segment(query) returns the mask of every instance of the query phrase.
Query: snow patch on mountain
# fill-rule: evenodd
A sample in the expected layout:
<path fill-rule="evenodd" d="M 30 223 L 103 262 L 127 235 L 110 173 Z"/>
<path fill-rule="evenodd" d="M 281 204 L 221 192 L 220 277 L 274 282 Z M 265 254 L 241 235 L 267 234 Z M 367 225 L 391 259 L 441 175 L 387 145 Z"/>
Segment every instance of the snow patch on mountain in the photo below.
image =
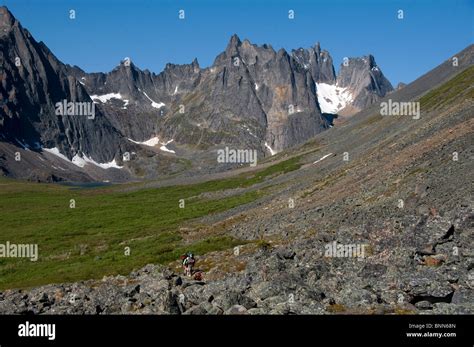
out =
<path fill-rule="evenodd" d="M 159 103 L 158 103 L 153 100 L 144 92 L 142 93 L 152 102 L 151 106 L 158 109 L 165 106 L 165 104 L 161 102 Z"/>
<path fill-rule="evenodd" d="M 331 153 L 327 154 L 322 157 L 314 162 L 313 164 L 315 164 L 319 162 L 320 162 L 333 154 L 334 153 Z"/>
<path fill-rule="evenodd" d="M 175 151 L 168 149 L 166 146 L 170 143 L 174 141 L 173 139 L 166 142 L 160 142 L 159 138 L 158 137 L 154 137 L 150 139 L 142 142 L 131 140 L 133 139 L 128 138 L 128 140 L 134 143 L 144 145 L 151 147 L 155 147 L 157 145 L 161 144 L 160 149 L 160 150 L 171 153 L 175 153 Z"/>
<path fill-rule="evenodd" d="M 174 155 L 175 151 L 173 150 L 171 150 L 166 147 L 169 143 L 173 142 L 175 140 L 170 140 L 163 144 L 162 142 L 162 147 L 161 145 L 160 150 L 171 153 L 173 153 Z"/>
<path fill-rule="evenodd" d="M 135 141 L 129 138 L 127 139 L 130 141 L 134 143 L 148 146 L 153 147 L 159 144 L 159 138 L 157 137 L 153 137 L 145 141 L 139 142 L 141 141 Z"/>
<path fill-rule="evenodd" d="M 118 99 L 123 101 L 124 105 L 123 105 L 122 109 L 127 109 L 128 103 L 129 105 L 129 100 L 127 99 L 123 99 L 122 95 L 119 93 L 107 93 L 109 94 L 99 95 L 92 95 L 90 96 L 94 103 L 98 103 L 100 101 L 101 103 L 105 103 L 112 99 Z M 81 82 L 79 83 L 83 84 L 85 83 Z"/>
<path fill-rule="evenodd" d="M 122 95 L 119 93 L 107 93 L 109 94 L 99 95 L 92 95 L 90 96 L 93 101 L 97 103 L 96 101 L 98 100 L 99 101 L 102 103 L 106 103 L 108 101 L 112 99 L 118 99 L 122 100 Z"/>
<path fill-rule="evenodd" d="M 66 161 L 71 161 L 64 155 L 63 155 L 57 147 L 53 147 L 55 148 L 43 148 L 42 150 L 49 153 L 54 155 Z"/>
<path fill-rule="evenodd" d="M 266 141 L 265 144 L 264 144 L 266 148 L 270 151 L 270 153 L 272 156 L 276 154 L 277 152 L 272 149 L 267 143 Z"/>
<path fill-rule="evenodd" d="M 83 168 L 86 164 L 90 164 L 106 169 L 112 168 L 121 169 L 124 167 L 117 164 L 115 159 L 110 162 L 106 163 L 99 163 L 90 158 L 86 155 L 82 153 L 82 155 L 78 154 L 75 155 L 72 159 L 72 163 L 79 167 Z"/>
<path fill-rule="evenodd" d="M 346 88 L 342 88 L 335 85 L 323 83 L 316 83 L 317 95 L 319 104 L 322 112 L 325 113 L 335 114 L 353 101 L 353 97 L 350 91 Z"/>
<path fill-rule="evenodd" d="M 71 160 L 61 153 L 57 147 L 52 148 L 43 148 L 42 150 L 56 156 L 81 168 L 82 168 L 87 164 L 92 164 L 99 167 L 105 169 L 113 168 L 120 169 L 124 167 L 118 165 L 115 159 L 110 162 L 106 163 L 99 163 L 90 158 L 82 153 L 83 154 L 76 154 Z"/>

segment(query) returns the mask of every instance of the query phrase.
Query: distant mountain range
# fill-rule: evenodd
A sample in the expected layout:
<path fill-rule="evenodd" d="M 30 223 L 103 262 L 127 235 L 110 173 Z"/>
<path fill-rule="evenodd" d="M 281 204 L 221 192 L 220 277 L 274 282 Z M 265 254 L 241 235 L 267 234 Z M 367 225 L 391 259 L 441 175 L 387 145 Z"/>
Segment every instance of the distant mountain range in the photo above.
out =
<path fill-rule="evenodd" d="M 257 46 L 233 34 L 224 52 L 218 55 L 210 68 L 201 68 L 196 59 L 190 64 L 181 65 L 167 64 L 163 72 L 156 74 L 146 70 L 141 70 L 127 57 L 110 73 L 86 73 L 78 67 L 64 64 L 41 42 L 37 42 L 32 36 L 5 7 L 0 7 L 0 46 L 2 63 L 0 95 L 0 141 L 41 153 L 48 152 L 69 163 L 52 179 L 90 179 L 90 165 L 103 169 L 124 169 L 121 174 L 106 175 L 113 179 L 134 177 L 140 169 L 130 170 L 131 163 L 124 163 L 124 154 L 146 152 L 157 161 L 163 162 L 160 156 L 167 156 L 167 160 L 179 164 L 179 158 L 193 158 L 223 145 L 257 150 L 261 158 L 304 142 L 331 126 L 336 114 L 352 114 L 367 107 L 394 90 L 371 55 L 360 58 L 348 58 L 343 61 L 337 77 L 330 53 L 321 49 L 319 43 L 308 49 L 300 48 L 289 53 L 283 49 L 276 51 L 269 45 Z M 83 102 L 94 108 L 94 119 L 80 112 L 58 113 L 57 106 L 69 104 L 82 107 Z M 66 177 L 73 163 L 82 173 L 76 177 Z M 34 175 L 33 179 L 43 179 L 43 175 Z M 10 174 L 4 166 L 4 174 Z"/>

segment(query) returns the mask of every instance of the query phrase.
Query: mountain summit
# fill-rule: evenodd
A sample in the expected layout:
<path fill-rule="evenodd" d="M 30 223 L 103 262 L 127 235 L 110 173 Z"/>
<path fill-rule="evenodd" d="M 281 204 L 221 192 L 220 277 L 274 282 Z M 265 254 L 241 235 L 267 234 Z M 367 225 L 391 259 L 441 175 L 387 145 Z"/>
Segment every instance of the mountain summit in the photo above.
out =
<path fill-rule="evenodd" d="M 377 101 L 388 93 L 393 91 L 393 87 L 383 74 L 379 66 L 376 64 L 375 59 L 372 55 L 368 55 L 361 58 L 349 58 L 346 64 L 342 63 L 340 69 L 337 79 L 337 86 L 344 88 L 349 88 L 355 96 L 352 105 L 358 109 L 364 109 Z"/>

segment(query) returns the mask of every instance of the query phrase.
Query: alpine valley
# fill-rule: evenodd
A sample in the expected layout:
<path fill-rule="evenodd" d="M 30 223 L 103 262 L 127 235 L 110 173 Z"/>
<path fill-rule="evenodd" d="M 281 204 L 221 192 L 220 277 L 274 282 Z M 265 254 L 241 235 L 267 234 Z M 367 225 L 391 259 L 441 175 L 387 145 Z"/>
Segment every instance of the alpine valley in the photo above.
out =
<path fill-rule="evenodd" d="M 474 314 L 474 182 L 474 44 L 457 52 L 445 51 L 444 61 L 406 85 L 392 87 L 371 55 L 343 60 L 336 75 L 332 57 L 318 45 L 289 52 L 266 44 L 259 46 L 233 35 L 211 66 L 202 69 L 197 60 L 185 65 L 168 64 L 160 74 L 140 69 L 127 57 L 109 73 L 87 73 L 79 67 L 64 64 L 41 42 L 37 42 L 4 6 L 0 10 L 0 244 L 30 252 L 5 252 L 0 259 L 0 313 L 17 314 Z M 195 255 L 195 276 L 183 275 L 183 253 Z M 374 330 L 370 325 L 364 337 L 364 344 Z"/>

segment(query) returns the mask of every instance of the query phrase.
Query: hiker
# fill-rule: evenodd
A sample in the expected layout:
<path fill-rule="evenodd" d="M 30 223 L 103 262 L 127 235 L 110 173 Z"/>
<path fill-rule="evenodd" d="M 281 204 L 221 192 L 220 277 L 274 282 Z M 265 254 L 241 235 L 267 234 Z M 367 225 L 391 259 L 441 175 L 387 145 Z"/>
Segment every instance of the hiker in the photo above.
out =
<path fill-rule="evenodd" d="M 183 264 L 184 272 L 185 275 L 190 277 L 192 274 L 193 268 L 195 264 L 195 259 L 193 254 L 189 252 L 182 258 L 184 258 L 182 264 Z"/>

